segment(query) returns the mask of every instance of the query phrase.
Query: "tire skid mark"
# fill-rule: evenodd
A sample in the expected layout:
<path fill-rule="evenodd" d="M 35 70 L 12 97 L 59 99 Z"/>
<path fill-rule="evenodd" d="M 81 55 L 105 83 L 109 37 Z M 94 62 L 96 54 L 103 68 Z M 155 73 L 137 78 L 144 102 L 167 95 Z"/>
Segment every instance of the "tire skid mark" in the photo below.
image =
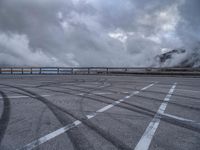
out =
<path fill-rule="evenodd" d="M 73 114 L 73 113 L 66 110 L 65 109 L 53 104 L 51 105 L 54 105 L 55 109 L 60 110 L 62 112 L 64 112 L 74 118 L 81 121 L 82 123 L 91 129 L 95 132 L 97 133 L 109 142 L 113 144 L 113 145 L 119 149 L 124 150 L 131 150 L 131 148 L 126 145 L 118 139 L 112 135 L 108 133 L 99 127 L 98 127 L 94 125 L 90 122 L 89 122 L 87 118 L 80 118 L 74 115 Z M 80 137 L 79 133 L 76 132 L 78 128 L 76 127 L 68 131 L 70 133 L 71 131 L 72 135 L 70 136 L 74 136 L 74 138 L 75 142 L 80 142 L 80 146 L 81 145 L 79 148 L 80 150 L 84 149 L 84 145 L 81 144 L 86 141 L 84 139 L 84 138 L 77 139 L 77 137 Z M 70 123 L 72 122 L 67 122 L 69 123 L 65 123 L 65 125 Z M 87 146 L 85 149 L 89 149 Z M 61 114 L 57 114 L 59 115 Z M 60 116 L 56 116 L 58 117 Z M 75 143 L 77 144 L 79 143 Z"/>
<path fill-rule="evenodd" d="M 121 141 L 114 136 L 109 133 L 105 131 L 101 128 L 95 125 L 89 120 L 86 118 L 82 119 L 77 117 L 71 113 L 69 114 L 72 116 L 78 120 L 79 120 L 85 125 L 91 129 L 96 132 L 114 145 L 119 149 L 126 150 L 131 150 L 131 148 L 127 146 Z M 89 88 L 91 89 L 87 91 L 83 91 L 86 93 L 80 97 L 82 97 L 82 100 L 88 96 L 85 96 L 89 94 L 93 91 L 97 90 L 101 90 L 103 89 L 111 86 L 111 84 L 110 84 L 107 86 L 101 86 L 104 85 L 104 83 L 102 83 L 102 85 L 98 85 L 100 86 L 93 88 Z M 65 111 L 67 110 L 62 109 L 64 112 L 68 113 L 70 113 Z"/>
<path fill-rule="evenodd" d="M 101 84 L 96 87 L 93 88 L 86 91 L 86 93 L 84 93 L 84 96 L 83 94 L 80 100 L 80 110 L 82 114 L 82 115 L 86 116 L 85 112 L 83 108 L 83 103 L 85 99 L 85 96 L 89 94 L 91 94 L 91 92 L 101 89 L 104 89 L 109 86 L 110 88 L 111 84 L 110 84 L 106 86 L 102 86 L 106 83 L 105 82 L 101 82 Z"/>
<path fill-rule="evenodd" d="M 111 84 L 105 85 L 106 81 L 107 81 L 106 79 L 102 80 L 98 80 L 98 79 L 92 82 L 91 83 L 95 82 L 99 84 L 95 85 L 95 87 L 86 87 L 85 85 L 84 89 L 86 89 L 88 90 L 83 92 L 85 92 L 82 96 L 81 98 L 80 96 L 80 110 L 83 116 L 86 116 L 85 112 L 84 114 L 83 106 L 83 102 L 85 98 L 84 96 L 90 94 L 91 94 L 92 91 L 95 91 L 100 89 L 104 89 L 111 86 Z M 55 87 L 63 88 L 63 89 L 65 88 L 61 86 L 64 86 L 60 84 L 62 83 L 59 83 L 55 85 L 60 85 Z M 73 85 L 66 85 L 68 86 L 79 87 L 78 84 L 74 83 Z M 86 81 L 81 81 L 81 83 L 85 82 Z M 80 86 L 82 89 L 83 87 L 84 86 Z M 43 86 L 42 87 L 38 87 L 38 88 L 42 88 Z M 75 84 L 77 85 L 74 85 Z"/>
<path fill-rule="evenodd" d="M 106 89 L 106 91 L 116 93 L 118 94 L 122 92 L 119 91 L 109 89 Z M 77 87 L 83 89 L 84 88 L 85 90 L 85 87 L 76 85 L 71 85 L 71 87 Z M 67 87 L 62 87 L 64 90 L 66 88 L 67 90 Z M 112 83 L 109 84 L 114 85 Z M 105 88 L 111 87 L 109 86 Z M 132 90 L 134 89 L 129 88 Z M 90 89 L 94 89 L 92 88 L 90 88 Z M 89 88 L 88 88 L 88 89 L 89 89 Z"/>
<path fill-rule="evenodd" d="M 71 119 L 67 118 L 66 119 L 66 114 L 75 119 L 78 120 L 82 121 L 82 123 L 91 129 L 109 142 L 111 143 L 117 148 L 121 150 L 131 150 L 131 148 L 129 147 L 121 141 L 112 135 L 108 133 L 99 127 L 96 126 L 91 123 L 86 119 L 88 118 L 80 118 L 74 115 L 70 112 L 61 107 L 58 106 L 49 101 L 43 97 L 40 96 L 35 93 L 25 89 L 18 87 L 14 87 L 16 88 L 20 90 L 24 91 L 34 96 L 31 98 L 34 98 L 39 100 L 42 102 L 47 105 L 47 106 L 54 114 L 59 121 L 64 125 L 69 124 L 73 122 Z M 77 150 L 83 150 L 94 149 L 87 139 L 80 136 L 81 134 L 78 129 L 78 127 L 75 127 L 67 132 L 74 146 Z M 63 112 L 66 113 L 64 115 Z M 87 144 L 82 144 L 85 143 Z M 11 86 L 13 87 L 15 86 Z"/>
<path fill-rule="evenodd" d="M 169 104 L 174 105 L 178 107 L 182 107 L 188 109 L 197 110 L 195 111 L 200 111 L 200 108 L 198 107 L 191 106 L 182 104 L 176 103 L 172 101 L 168 102 Z M 162 102 L 162 100 L 152 97 L 149 97 L 141 95 L 137 95 L 136 97 L 144 98 L 146 100 L 160 102 Z"/>
<path fill-rule="evenodd" d="M 76 116 L 72 113 L 68 111 L 61 107 L 57 106 L 55 107 L 57 107 L 63 111 L 64 112 L 68 114 L 77 120 L 79 120 L 85 125 L 91 129 L 95 132 L 102 136 L 104 138 L 115 146 L 119 149 L 124 150 L 131 150 L 131 148 L 129 147 L 117 138 L 104 130 L 101 128 L 95 125 L 89 120 L 86 118 L 81 118 Z"/>
<path fill-rule="evenodd" d="M 6 131 L 10 118 L 10 111 L 11 107 L 10 105 L 10 101 L 7 96 L 3 91 L 0 91 L 0 93 L 3 98 L 3 103 L 4 101 L 3 108 L 4 106 L 3 111 L 3 112 L 0 119 L 0 146 L 1 144 L 1 143 Z"/>
<path fill-rule="evenodd" d="M 79 91 L 78 90 L 81 92 L 85 92 L 83 91 L 82 90 L 86 88 L 86 87 L 81 86 L 77 85 L 70 85 L 70 87 L 77 87 L 82 89 L 70 89 L 73 90 Z M 120 93 L 125 94 L 117 90 L 112 90 L 114 89 L 110 90 L 112 89 L 106 89 L 106 91 L 113 92 L 113 93 L 122 94 Z M 129 88 L 120 86 L 120 88 L 126 88 L 132 91 L 134 90 L 138 91 L 140 89 L 135 88 L 137 87 L 133 88 Z M 56 88 L 69 89 L 71 88 L 64 86 L 66 87 L 58 87 Z M 114 85 L 113 82 L 109 81 L 110 82 L 107 81 L 109 84 L 113 86 Z M 104 88 L 108 88 L 111 86 L 108 86 Z M 87 87 L 88 89 L 92 89 L 94 88 L 89 88 Z M 134 83 L 136 82 L 132 82 L 130 83 Z"/>
<path fill-rule="evenodd" d="M 80 80 L 77 81 L 81 83 L 78 84 L 74 82 L 70 82 L 75 84 L 71 85 L 62 85 L 66 83 L 61 82 L 52 84 L 54 85 L 58 85 L 55 87 L 65 88 L 62 86 L 72 86 L 70 87 L 74 86 L 72 87 L 78 87 L 83 89 L 84 88 L 85 89 L 92 90 L 96 88 L 97 87 L 91 87 L 78 85 L 82 83 L 89 82 L 84 80 L 82 81 L 83 80 L 78 81 Z M 102 80 L 97 79 L 93 81 L 89 81 L 92 83 L 97 82 L 95 83 L 100 83 L 103 84 L 101 83 L 105 84 L 107 80 L 108 79 L 102 79 L 104 80 L 100 79 Z M 39 88 L 44 87 L 47 85 L 43 86 L 36 86 Z M 111 89 L 111 92 L 115 92 L 117 91 L 112 91 Z M 111 83 L 112 82 L 108 83 L 111 84 Z M 108 85 L 107 87 L 109 87 Z"/>
<path fill-rule="evenodd" d="M 200 101 L 200 99 L 199 98 L 186 95 L 182 95 L 175 93 L 177 94 L 173 94 L 173 96 L 181 97 L 190 99 L 191 100 L 192 99 Z M 144 92 L 149 93 L 153 93 L 158 94 L 156 93 L 161 94 L 166 94 L 164 92 L 158 91 L 147 90 Z M 177 88 L 176 90 L 178 90 Z"/>
<path fill-rule="evenodd" d="M 35 132 L 37 140 L 39 138 L 39 134 L 40 130 L 43 117 L 45 112 L 47 108 L 48 107 L 44 107 L 40 114 L 38 122 L 36 128 L 36 132 Z M 38 147 L 35 149 L 39 150 L 41 148 Z"/>
<path fill-rule="evenodd" d="M 62 86 L 64 83 L 65 85 L 65 81 L 63 84 L 63 81 L 59 81 L 61 82 L 52 82 L 47 84 L 43 84 L 41 85 L 35 86 L 35 88 L 39 88 L 47 86 L 54 85 L 59 86 L 57 85 Z M 76 84 L 77 85 L 82 83 L 89 82 L 83 79 L 74 79 L 76 80 L 69 81 L 66 83 Z M 97 79 L 93 81 L 89 81 L 92 83 L 95 82 L 99 82 L 99 80 Z M 100 82 L 104 81 L 106 80 L 102 80 Z"/>
<path fill-rule="evenodd" d="M 155 115 L 156 111 L 153 111 L 147 108 L 132 104 L 125 101 L 115 106 L 121 108 L 122 108 L 127 110 L 139 113 L 147 116 L 152 117 Z M 161 119 L 162 120 L 171 124 L 185 128 L 196 132 L 200 133 L 200 126 L 195 125 L 182 121 L 177 120 L 173 118 L 171 118 L 164 116 L 160 115 L 162 116 Z M 106 96 L 100 95 L 94 95 L 96 96 L 103 97 L 108 99 L 112 101 L 112 102 L 109 102 L 108 101 L 97 98 L 95 98 L 88 96 L 86 96 L 84 97 L 94 101 L 101 102 L 107 104 L 111 104 L 111 103 L 117 99 L 114 99 Z M 59 91 L 45 88 L 45 89 L 50 91 L 62 93 L 71 95 L 83 97 L 81 95 L 77 95 L 69 92 L 63 91 Z"/>
<path fill-rule="evenodd" d="M 161 118 L 161 120 L 165 121 L 165 122 L 179 126 L 183 128 L 185 128 L 196 132 L 200 133 L 200 124 L 194 123 L 189 122 L 185 121 L 178 120 L 164 115 L 160 114 Z"/>
<path fill-rule="evenodd" d="M 82 95 L 82 97 L 80 97 L 80 110 L 82 113 L 83 116 L 85 115 L 83 110 L 83 101 L 84 101 L 84 95 L 86 95 L 86 94 L 91 94 L 92 91 L 99 90 L 99 89 L 104 89 L 104 88 L 109 87 L 111 86 L 111 84 L 105 85 L 106 82 L 108 80 L 104 79 L 104 80 L 101 79 L 101 80 L 99 80 L 97 79 L 97 80 L 93 81 L 91 83 L 96 82 L 96 83 L 99 83 L 97 85 L 95 85 L 95 87 L 87 87 L 86 86 L 84 88 L 87 89 L 87 91 L 84 91 L 86 93 Z M 61 82 L 57 84 L 55 83 L 54 85 L 57 85 L 56 87 L 63 88 L 63 87 L 60 87 L 64 85 L 61 85 L 63 82 Z M 76 87 L 77 86 L 77 83 L 74 83 L 73 85 L 67 85 L 67 86 L 73 86 L 73 87 Z M 85 80 L 80 80 L 80 81 L 78 80 L 80 82 L 79 84 L 81 83 L 84 83 L 85 82 Z M 43 86 L 40 87 L 37 87 L 37 88 L 42 88 Z M 83 88 L 83 86 L 79 86 Z M 76 84 L 76 86 L 74 84 Z M 58 86 L 58 85 L 60 85 Z M 81 82 L 80 81 L 81 81 Z M 103 85 L 104 85 L 104 86 Z"/>
<path fill-rule="evenodd" d="M 197 132 L 200 132 L 200 126 L 198 124 L 194 124 L 183 121 L 177 120 L 173 118 L 162 115 L 160 116 L 162 116 L 161 120 L 163 120 L 169 123 L 177 125 Z M 149 112 L 149 114 L 145 113 L 144 114 L 148 115 L 155 114 L 156 112 L 146 108 L 142 107 L 132 104 L 129 103 L 125 101 L 123 102 L 122 103 L 122 104 L 126 104 L 134 107 L 140 110 L 142 110 L 148 112 Z M 186 108 L 195 110 L 200 111 L 200 108 L 195 107 L 191 106 L 189 106 L 181 104 L 177 104 L 173 102 L 168 102 L 169 104 L 173 104 L 178 106 L 180 107 L 184 107 Z M 146 100 L 151 100 L 152 98 L 147 97 L 139 95 L 134 95 L 137 97 L 142 97 L 148 99 Z M 109 97 L 108 96 L 100 95 L 95 95 L 97 96 L 109 99 L 113 99 Z M 160 102 L 163 100 L 157 99 L 155 100 L 159 100 Z M 114 98 L 113 100 L 115 100 Z M 119 104 L 118 106 L 120 106 Z"/>
<path fill-rule="evenodd" d="M 191 130 L 198 132 L 200 132 L 200 126 L 197 124 L 195 124 L 183 121 L 177 120 L 173 118 L 162 115 L 161 114 L 162 118 L 161 120 L 163 120 L 169 123 L 178 125 L 179 126 L 184 127 Z M 195 107 L 191 106 L 184 105 L 182 104 L 178 104 L 173 102 L 169 102 L 167 103 L 175 105 L 177 106 L 186 108 L 194 110 L 200 111 L 200 108 Z M 142 107 L 135 105 L 129 103 L 125 101 L 126 102 L 122 102 L 123 105 L 123 103 L 129 105 L 130 105 L 137 108 L 145 111 L 148 112 L 155 114 L 155 111 L 152 111 L 143 107 Z M 141 95 L 135 95 L 136 97 L 140 97 L 144 98 L 148 100 L 152 100 L 152 99 L 156 101 L 162 102 L 162 100 L 154 98 L 148 97 Z M 113 99 L 109 97 L 108 96 L 100 95 L 95 95 L 97 96 L 109 99 Z M 84 92 L 83 90 L 79 90 L 77 91 Z M 67 88 L 71 90 L 73 89 Z M 144 92 L 146 92 L 145 90 Z M 175 95 L 174 93 L 173 95 Z M 113 100 L 115 100 L 114 98 Z"/>
<path fill-rule="evenodd" d="M 124 101 L 122 102 L 118 105 L 115 106 L 121 108 L 126 109 L 132 111 L 133 111 L 144 114 L 145 115 L 147 115 L 152 117 L 155 113 L 156 112 L 149 109 L 145 108 L 132 104 L 131 104 L 127 102 Z M 95 101 L 100 102 L 106 104 L 112 104 L 115 100 L 116 102 L 116 99 L 108 97 L 107 98 L 109 101 L 110 99 L 110 102 L 101 99 L 88 96 L 84 96 L 85 98 Z M 49 91 L 61 93 L 75 96 L 82 97 L 82 95 L 76 95 L 76 94 L 65 91 L 60 91 L 49 89 L 44 88 L 46 89 L 44 90 L 49 90 Z M 97 95 L 101 97 L 103 95 Z M 138 109 L 136 109 L 132 108 L 134 107 Z"/>
<path fill-rule="evenodd" d="M 63 83 L 62 81 L 58 82 L 50 82 L 48 83 L 35 86 L 35 88 L 38 88 L 48 86 L 55 85 L 59 85 Z M 67 83 L 76 83 L 72 81 L 70 82 Z"/>
<path fill-rule="evenodd" d="M 8 85 L 4 85 L 7 86 L 12 87 L 25 92 L 29 93 L 31 98 L 36 99 L 45 104 L 55 116 L 62 125 L 64 126 L 64 125 L 72 123 L 73 118 L 69 116 L 68 116 L 61 111 L 60 108 L 53 104 L 43 97 L 35 93 L 25 89 L 19 87 Z M 73 145 L 74 149 L 79 150 L 84 150 L 93 149 L 93 146 L 89 143 L 81 132 L 80 133 L 78 129 L 76 130 L 70 130 L 67 134 Z"/>
<path fill-rule="evenodd" d="M 142 107 L 141 107 L 137 105 L 132 104 L 128 102 L 124 101 L 124 102 L 121 103 L 123 104 L 127 104 L 128 106 L 132 106 L 138 109 L 140 109 L 151 113 L 155 113 L 156 112 L 149 109 Z M 97 95 L 93 94 L 97 97 L 99 97 L 111 100 L 112 102 L 115 101 L 117 100 L 114 98 L 112 98 L 108 96 L 101 95 Z M 90 99 L 96 99 L 96 100 L 104 103 L 107 102 L 96 98 L 92 98 L 94 97 L 83 95 L 85 96 L 81 95 L 79 96 L 82 97 Z M 88 94 L 89 94 L 89 93 L 82 90 L 76 90 L 69 88 L 65 88 L 72 91 L 86 92 L 84 93 Z M 60 91 L 55 91 L 58 92 L 63 93 L 61 92 L 68 94 L 68 93 L 72 95 L 73 95 L 73 94 L 72 94 L 68 92 Z M 110 102 L 105 103 L 108 104 L 110 104 Z M 76 95 L 75 93 L 74 96 L 75 95 Z"/>

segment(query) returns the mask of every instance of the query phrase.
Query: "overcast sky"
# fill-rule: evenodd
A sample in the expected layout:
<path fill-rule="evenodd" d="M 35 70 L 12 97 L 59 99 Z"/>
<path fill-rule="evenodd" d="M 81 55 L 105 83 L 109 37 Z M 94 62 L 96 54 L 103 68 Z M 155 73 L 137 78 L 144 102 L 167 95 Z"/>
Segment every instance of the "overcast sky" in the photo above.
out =
<path fill-rule="evenodd" d="M 149 66 L 153 64 L 154 57 L 159 54 L 170 49 L 179 48 L 184 48 L 189 53 L 200 47 L 200 0 L 0 0 L 0 65 L 25 66 L 111 66 L 134 67 Z M 174 64 L 179 62 L 184 56 L 178 56 L 173 61 Z"/>

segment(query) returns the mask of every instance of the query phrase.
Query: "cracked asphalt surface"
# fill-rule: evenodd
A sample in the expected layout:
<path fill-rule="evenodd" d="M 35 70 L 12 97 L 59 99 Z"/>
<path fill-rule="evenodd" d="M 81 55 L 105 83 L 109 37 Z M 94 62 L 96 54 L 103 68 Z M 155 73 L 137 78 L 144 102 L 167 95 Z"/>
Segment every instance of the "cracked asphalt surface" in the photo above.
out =
<path fill-rule="evenodd" d="M 200 150 L 200 78 L 196 77 L 172 76 L 154 76 L 148 75 L 138 76 L 132 76 L 80 75 L 19 75 L 11 76 L 1 75 L 0 81 L 0 149 L 5 150 L 28 149 L 45 150 L 134 150 L 137 145 L 143 138 L 149 139 L 152 137 L 145 137 L 144 133 L 147 128 L 156 114 L 159 116 L 159 122 L 155 132 L 149 134 L 153 137 L 150 141 L 150 145 L 146 147 L 140 147 L 141 150 L 149 149 L 150 150 Z M 176 83 L 176 87 L 167 103 L 163 114 L 158 114 L 159 108 L 165 99 L 174 83 Z M 54 132 L 67 126 L 70 129 L 60 132 L 55 136 Z M 32 148 L 26 146 L 34 141 L 37 141 Z M 82 123 L 73 125 L 77 120 Z M 95 114 L 90 120 L 89 116 L 92 114 Z M 97 115 L 97 110 L 101 110 L 101 112 Z M 152 85 L 145 89 L 148 85 Z"/>

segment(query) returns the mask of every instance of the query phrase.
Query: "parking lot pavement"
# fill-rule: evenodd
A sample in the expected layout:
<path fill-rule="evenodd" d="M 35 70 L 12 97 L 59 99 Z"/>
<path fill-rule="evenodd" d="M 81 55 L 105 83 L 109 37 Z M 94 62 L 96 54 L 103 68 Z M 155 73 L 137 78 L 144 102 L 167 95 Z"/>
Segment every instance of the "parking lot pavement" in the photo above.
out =
<path fill-rule="evenodd" d="M 0 76 L 0 150 L 31 149 L 45 149 L 52 150 L 56 149 L 63 150 L 80 150 L 113 150 L 117 149 L 126 150 L 172 150 L 200 150 L 200 78 L 173 76 L 153 76 L 149 75 L 139 76 L 124 76 L 71 75 L 27 76 L 15 75 L 17 76 Z"/>

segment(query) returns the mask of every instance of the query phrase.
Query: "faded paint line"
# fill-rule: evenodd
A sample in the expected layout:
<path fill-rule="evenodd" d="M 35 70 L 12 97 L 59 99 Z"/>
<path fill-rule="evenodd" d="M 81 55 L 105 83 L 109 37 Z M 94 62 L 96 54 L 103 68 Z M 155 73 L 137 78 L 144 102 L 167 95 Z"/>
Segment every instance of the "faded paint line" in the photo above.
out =
<path fill-rule="evenodd" d="M 15 99 L 22 98 L 26 98 L 30 97 L 30 98 L 35 96 L 8 96 L 9 99 Z M 43 97 L 48 97 L 53 95 L 40 95 Z M 0 97 L 1 100 L 3 98 L 1 97 Z"/>
<path fill-rule="evenodd" d="M 181 117 L 169 114 L 165 113 L 161 113 L 160 115 L 170 117 L 168 118 L 172 118 L 176 120 L 187 122 L 189 122 L 193 124 L 193 123 L 196 124 L 200 124 L 200 123 L 199 123 L 196 121 L 189 119 L 188 119 Z"/>

